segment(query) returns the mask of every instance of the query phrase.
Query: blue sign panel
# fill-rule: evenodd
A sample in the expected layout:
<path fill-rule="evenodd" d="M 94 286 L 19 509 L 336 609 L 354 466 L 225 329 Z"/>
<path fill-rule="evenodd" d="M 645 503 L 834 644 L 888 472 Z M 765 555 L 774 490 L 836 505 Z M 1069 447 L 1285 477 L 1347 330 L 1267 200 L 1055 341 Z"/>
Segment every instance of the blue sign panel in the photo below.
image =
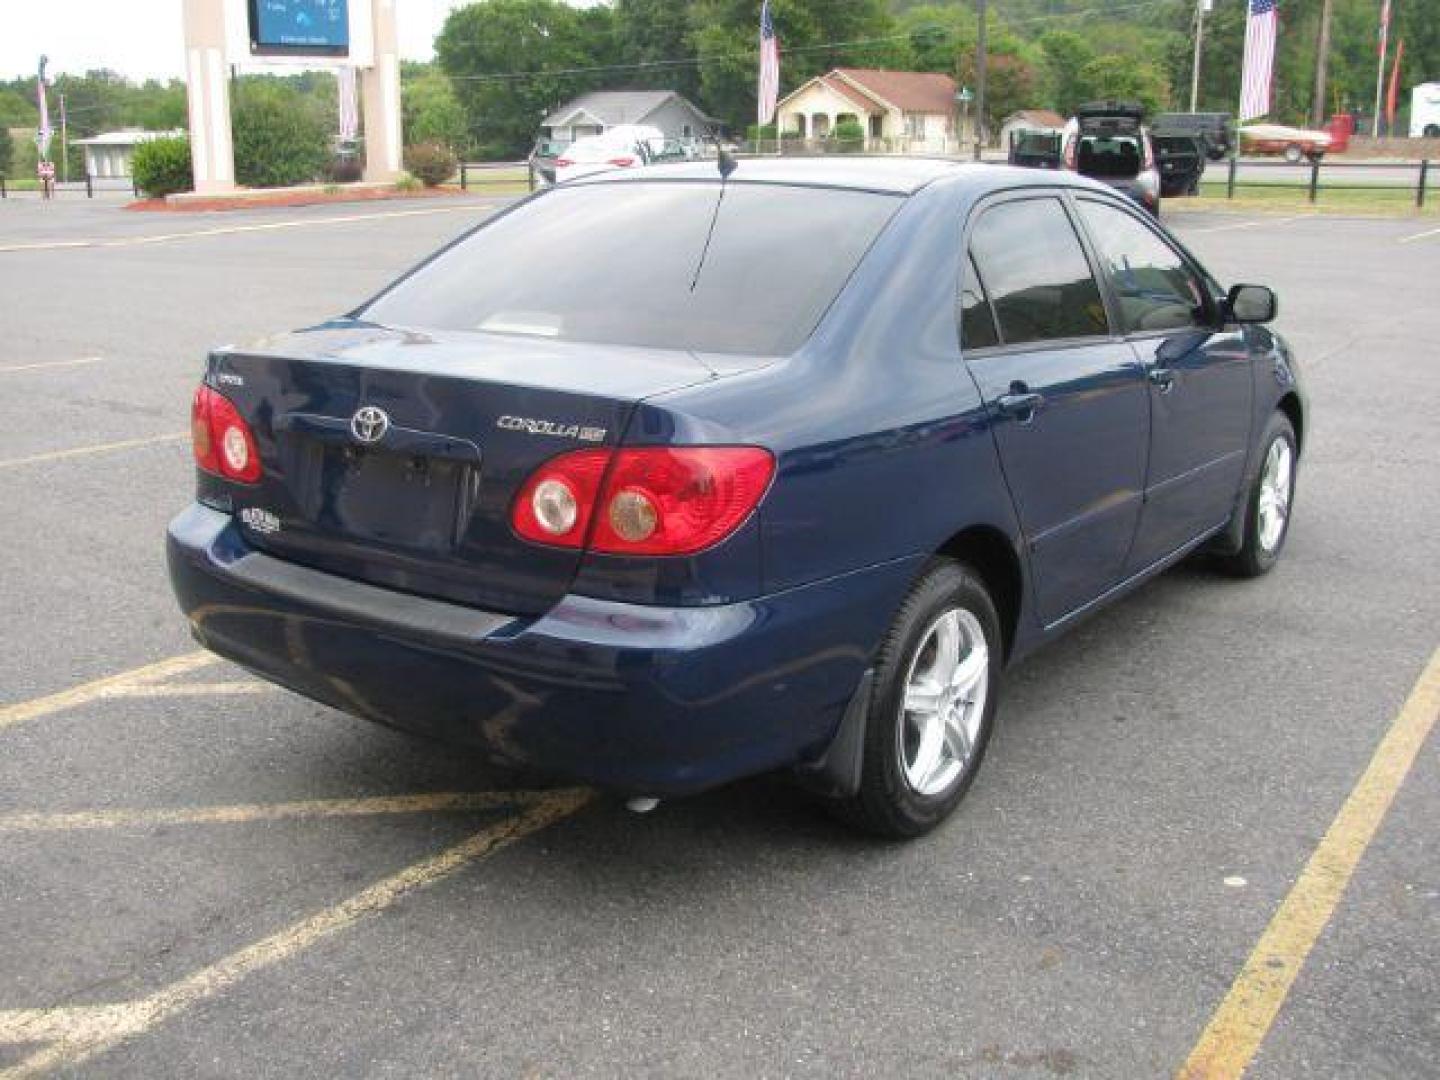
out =
<path fill-rule="evenodd" d="M 343 56 L 349 53 L 348 0 L 249 0 L 249 24 L 252 55 L 296 55 Z"/>

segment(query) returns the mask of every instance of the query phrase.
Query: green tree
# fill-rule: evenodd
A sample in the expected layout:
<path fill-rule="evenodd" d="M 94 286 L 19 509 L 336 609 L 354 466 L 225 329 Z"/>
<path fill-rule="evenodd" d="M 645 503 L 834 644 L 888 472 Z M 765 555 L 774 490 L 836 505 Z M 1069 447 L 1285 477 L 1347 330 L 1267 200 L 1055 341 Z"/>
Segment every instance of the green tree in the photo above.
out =
<path fill-rule="evenodd" d="M 17 127 L 33 127 L 37 124 L 38 115 L 34 104 L 18 90 L 6 87 L 0 89 L 0 128 Z"/>
<path fill-rule="evenodd" d="M 1169 88 L 1161 71 L 1152 64 L 1138 64 L 1117 53 L 1098 57 L 1084 65 L 1079 74 L 1080 83 L 1089 100 L 1114 99 L 1139 102 L 1149 114 L 1167 107 L 1169 99 Z"/>
<path fill-rule="evenodd" d="M 1056 30 L 1045 33 L 1038 41 L 1044 57 L 1045 69 L 1049 86 L 1048 98 L 1052 108 L 1066 116 L 1072 115 L 1076 106 L 1091 97 L 1091 92 L 1082 81 L 1080 72 L 1095 59 L 1095 52 L 1088 41 L 1078 33 L 1066 30 Z"/>
<path fill-rule="evenodd" d="M 247 78 L 239 83 L 232 105 L 232 137 L 237 181 L 245 186 L 266 187 L 292 185 L 317 179 L 332 155 L 331 124 L 323 103 L 301 93 L 285 81 L 271 78 Z"/>
<path fill-rule="evenodd" d="M 571 98 L 606 81 L 604 74 L 573 70 L 601 65 L 614 58 L 607 53 L 614 36 L 604 28 L 611 16 L 608 8 L 582 12 L 556 0 L 482 0 L 451 12 L 435 44 L 439 67 L 454 81 L 454 91 L 466 115 L 471 141 L 483 157 L 501 158 L 521 155 L 530 148 L 544 115 Z"/>
<path fill-rule="evenodd" d="M 404 136 L 407 144 L 440 143 L 456 152 L 465 151 L 468 141 L 466 115 L 448 78 L 437 70 L 427 69 L 416 77 L 405 79 L 402 84 L 402 112 Z"/>
<path fill-rule="evenodd" d="M 614 11 L 615 54 L 619 63 L 630 65 L 649 65 L 618 74 L 626 86 L 673 90 L 692 100 L 699 100 L 700 76 L 695 64 L 671 62 L 676 60 L 687 61 L 695 55 L 689 40 L 691 28 L 689 5 L 668 0 L 616 0 Z"/>

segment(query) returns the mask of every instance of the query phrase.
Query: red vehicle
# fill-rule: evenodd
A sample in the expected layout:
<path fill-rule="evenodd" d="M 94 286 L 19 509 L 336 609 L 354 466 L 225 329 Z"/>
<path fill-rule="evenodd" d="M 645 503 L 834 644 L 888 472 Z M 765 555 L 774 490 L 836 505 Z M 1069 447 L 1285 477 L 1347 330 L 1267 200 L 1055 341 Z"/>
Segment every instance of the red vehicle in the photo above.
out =
<path fill-rule="evenodd" d="M 1316 162 L 1331 148 L 1332 136 L 1326 131 L 1303 129 L 1274 124 L 1260 124 L 1239 128 L 1240 153 L 1280 155 L 1293 164 L 1305 158 Z"/>

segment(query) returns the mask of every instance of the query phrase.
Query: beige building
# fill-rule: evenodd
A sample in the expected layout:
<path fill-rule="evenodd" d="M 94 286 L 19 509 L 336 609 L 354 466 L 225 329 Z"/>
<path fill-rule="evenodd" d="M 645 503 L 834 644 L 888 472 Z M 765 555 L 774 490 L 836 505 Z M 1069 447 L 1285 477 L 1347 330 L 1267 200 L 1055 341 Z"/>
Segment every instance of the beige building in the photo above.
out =
<path fill-rule="evenodd" d="M 813 78 L 778 102 L 777 113 L 782 133 L 788 138 L 829 139 L 840 122 L 853 119 L 864 130 L 866 150 L 911 153 L 945 153 L 957 150 L 955 125 L 956 85 L 950 76 L 938 73 L 838 68 Z"/>

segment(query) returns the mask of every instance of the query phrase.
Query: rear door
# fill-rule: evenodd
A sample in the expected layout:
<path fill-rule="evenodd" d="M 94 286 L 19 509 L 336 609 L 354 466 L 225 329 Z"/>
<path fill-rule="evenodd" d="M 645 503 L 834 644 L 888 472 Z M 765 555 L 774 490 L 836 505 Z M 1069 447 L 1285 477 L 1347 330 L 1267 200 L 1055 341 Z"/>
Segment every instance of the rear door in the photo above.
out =
<path fill-rule="evenodd" d="M 1137 572 L 1228 520 L 1240 483 L 1249 439 L 1253 380 L 1248 348 L 1242 332 L 1218 326 L 1212 287 L 1189 259 L 1140 216 L 1119 205 L 1086 195 L 1075 199 L 1081 219 L 1091 237 L 1122 328 L 1145 368 L 1151 404 L 1151 430 L 1144 510 L 1128 569 Z"/>
<path fill-rule="evenodd" d="M 1100 595 L 1119 580 L 1138 519 L 1148 431 L 1146 380 L 1130 346 L 1110 332 L 1105 305 L 1067 208 L 1058 193 L 988 203 L 972 218 L 962 299 L 962 343 L 966 362 L 991 412 L 993 435 L 1027 542 L 1039 609 L 1045 622 L 1051 624 Z"/>

